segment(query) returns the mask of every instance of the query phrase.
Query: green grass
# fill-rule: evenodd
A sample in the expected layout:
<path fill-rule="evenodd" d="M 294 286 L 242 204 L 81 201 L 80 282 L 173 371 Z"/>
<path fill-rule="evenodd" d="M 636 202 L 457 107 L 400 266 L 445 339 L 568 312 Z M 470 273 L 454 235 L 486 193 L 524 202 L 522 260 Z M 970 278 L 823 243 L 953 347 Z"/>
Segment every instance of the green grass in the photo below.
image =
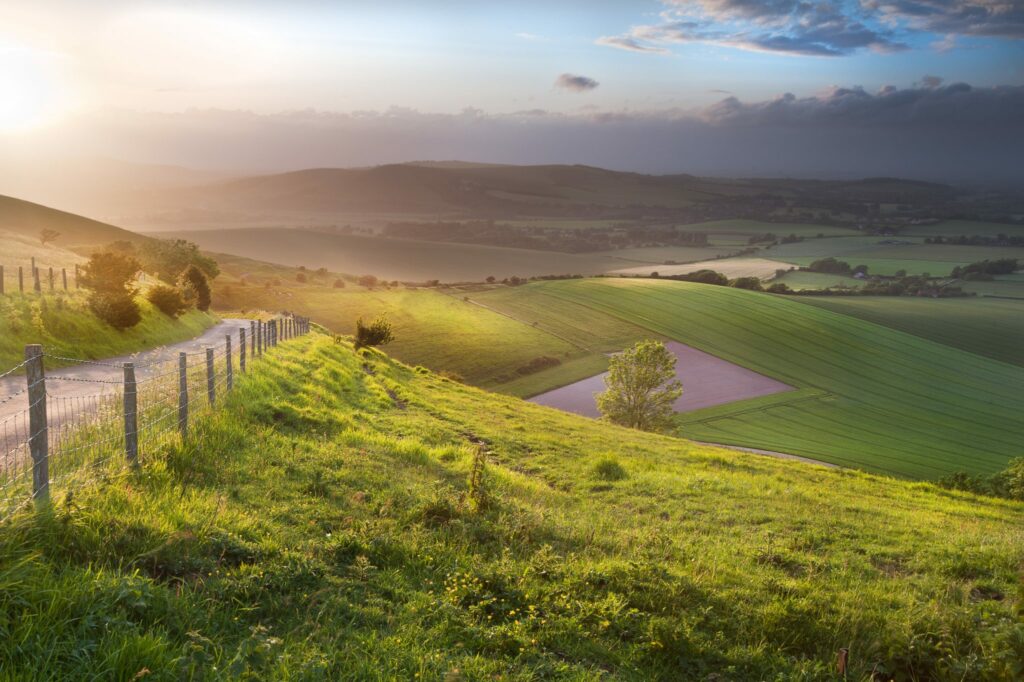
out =
<path fill-rule="evenodd" d="M 240 286 L 233 276 L 238 264 L 226 259 L 223 266 L 229 273 L 215 282 L 215 308 L 222 311 L 275 310 L 282 309 L 296 310 L 338 333 L 353 333 L 357 318 L 371 319 L 383 314 L 393 323 L 396 339 L 386 347 L 388 352 L 411 364 L 422 364 L 438 371 L 452 372 L 472 384 L 490 387 L 521 377 L 520 370 L 539 357 L 553 357 L 563 361 L 580 352 L 572 345 L 556 337 L 478 305 L 465 302 L 459 292 L 449 295 L 433 289 L 382 288 L 368 290 L 350 283 L 343 289 L 335 289 L 325 282 L 333 282 L 333 276 L 303 285 L 292 280 L 269 289 L 257 285 Z M 284 269 L 276 267 L 269 271 L 278 277 L 285 274 Z M 246 268 L 245 273 L 260 272 L 254 268 Z"/>
<path fill-rule="evenodd" d="M 780 277 L 771 279 L 771 283 L 783 283 L 795 290 L 816 289 L 835 288 L 840 287 L 855 288 L 861 286 L 864 282 L 853 277 L 838 275 L 805 271 L 791 271 Z"/>
<path fill-rule="evenodd" d="M 87 309 L 84 292 L 61 292 L 56 294 L 11 294 L 0 298 L 0 367 L 5 369 L 23 361 L 25 344 L 41 343 L 52 353 L 75 358 L 94 359 L 126 354 L 192 338 L 214 324 L 215 317 L 192 309 L 177 319 L 172 319 L 157 310 L 140 296 L 143 318 L 139 325 L 120 332 L 100 320 Z M 47 366 L 58 366 L 65 363 L 48 359 Z"/>
<path fill-rule="evenodd" d="M 1024 302 L 996 299 L 958 298 L 938 299 L 911 297 L 795 297 L 793 300 L 873 322 L 976 354 L 1024 367 Z"/>
<path fill-rule="evenodd" d="M 578 338 L 595 340 L 603 330 L 621 324 L 677 340 L 795 386 L 822 391 L 818 399 L 751 410 L 745 402 L 735 403 L 733 412 L 690 413 L 681 418 L 683 433 L 696 439 L 787 452 L 834 463 L 918 478 L 935 478 L 959 470 L 993 474 L 1020 452 L 1024 423 L 1020 419 L 1024 398 L 1017 387 L 1024 385 L 1023 369 L 788 298 L 727 288 L 657 280 L 593 279 L 539 283 L 480 297 L 481 301 L 549 327 L 566 320 L 602 319 L 602 327 L 580 322 Z M 528 310 L 507 308 L 505 301 L 529 295 Z"/>
<path fill-rule="evenodd" d="M 1019 680 L 1024 652 L 1019 572 L 1024 556 L 1024 506 L 865 474 L 695 446 L 681 440 L 625 430 L 461 386 L 315 335 L 275 348 L 214 415 L 197 423 L 192 442 L 163 451 L 138 474 L 113 474 L 67 498 L 58 494 L 53 512 L 19 516 L 0 533 L 0 669 L 6 679 L 278 679 L 563 680 L 632 679 L 834 680 L 837 650 L 850 649 L 850 680 L 867 680 L 873 670 L 898 680 Z M 483 488 L 467 486 L 477 442 L 488 450 Z"/>

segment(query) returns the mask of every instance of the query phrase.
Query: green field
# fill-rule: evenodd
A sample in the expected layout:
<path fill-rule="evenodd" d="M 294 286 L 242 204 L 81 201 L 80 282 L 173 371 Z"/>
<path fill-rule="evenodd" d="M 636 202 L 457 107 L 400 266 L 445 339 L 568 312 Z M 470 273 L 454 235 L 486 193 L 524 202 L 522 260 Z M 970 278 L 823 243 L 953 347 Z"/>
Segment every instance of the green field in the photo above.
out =
<path fill-rule="evenodd" d="M 1024 369 L 999 362 L 892 329 L 786 298 L 726 288 L 656 280 L 595 279 L 539 283 L 480 294 L 473 297 L 571 338 L 592 343 L 601 331 L 577 322 L 585 315 L 603 317 L 609 327 L 620 321 L 686 343 L 814 394 L 765 406 L 752 401 L 733 404 L 729 409 L 690 413 L 680 418 L 682 433 L 697 439 L 787 452 L 844 465 L 920 478 L 935 478 L 961 469 L 988 474 L 1001 469 L 1010 458 L 1019 455 L 1024 426 L 1019 416 L 1024 408 Z M 529 293 L 528 310 L 508 304 Z"/>
<path fill-rule="evenodd" d="M 48 509 L 15 517 L 0 533 L 0 578 L 4 636 L 0 641 L 0 666 L 6 679 L 402 680 L 773 680 L 834 681 L 837 650 L 849 648 L 849 680 L 864 680 L 880 672 L 894 680 L 1016 680 L 1024 654 L 1019 573 L 1024 557 L 1024 505 L 866 474 L 701 447 L 673 438 L 630 431 L 473 389 L 404 367 L 377 353 L 353 354 L 350 344 L 315 335 L 276 347 L 251 369 L 215 415 L 197 420 L 191 440 L 156 453 L 139 473 L 108 469 Z M 469 486 L 474 454 L 485 450 L 482 485 Z"/>
<path fill-rule="evenodd" d="M 372 274 L 382 279 L 421 282 L 437 279 L 446 282 L 480 282 L 490 275 L 499 278 L 570 274 L 598 274 L 629 265 L 630 261 L 621 260 L 619 251 L 578 254 L 477 245 L 334 234 L 285 228 L 244 228 L 231 230 L 175 232 L 161 234 L 191 240 L 207 250 L 293 266 L 305 266 L 312 269 L 326 267 L 333 271 L 359 275 Z M 651 250 L 656 263 L 675 257 L 688 259 L 712 258 L 730 250 L 718 248 L 692 249 L 671 247 Z"/>
<path fill-rule="evenodd" d="M 933 225 L 926 225 L 910 226 L 901 230 L 899 235 L 936 236 L 995 236 L 1000 234 L 1013 235 L 1024 235 L 1024 226 L 1008 224 L 961 220 L 949 220 Z"/>
<path fill-rule="evenodd" d="M 936 276 L 946 276 L 957 266 L 988 259 L 1017 258 L 1024 262 L 1024 248 L 917 244 L 901 245 L 887 245 L 878 243 L 883 238 L 875 237 L 856 237 L 815 240 L 773 247 L 762 252 L 764 257 L 788 261 L 801 266 L 808 266 L 814 261 L 827 256 L 833 256 L 854 266 L 861 264 L 869 265 L 869 273 L 890 276 L 903 269 L 910 275 L 926 273 Z"/>
<path fill-rule="evenodd" d="M 772 283 L 783 283 L 795 290 L 835 288 L 843 287 L 854 288 L 863 285 L 864 281 L 853 277 L 805 271 L 793 271 L 771 280 Z"/>
<path fill-rule="evenodd" d="M 1013 274 L 997 276 L 993 281 L 963 281 L 958 283 L 965 291 L 972 292 L 982 296 L 996 296 L 1020 299 L 1024 299 L 1024 272 L 1018 272 Z"/>
<path fill-rule="evenodd" d="M 952 298 L 940 299 L 909 297 L 819 297 L 804 296 L 791 299 L 810 305 L 859 318 L 987 357 L 1018 365 L 1024 366 L 1024 301 L 976 298 Z"/>
<path fill-rule="evenodd" d="M 332 289 L 333 275 L 322 282 L 310 274 L 314 281 L 304 285 L 294 281 L 296 270 L 228 257 L 219 257 L 225 274 L 215 282 L 214 305 L 219 311 L 296 310 L 320 324 L 341 333 L 352 333 L 359 316 L 369 320 L 385 314 L 394 325 L 396 339 L 387 348 L 389 353 L 412 364 L 423 364 L 435 370 L 450 372 L 478 386 L 491 387 L 520 377 L 519 370 L 538 357 L 552 357 L 562 361 L 581 354 L 579 349 L 567 342 L 481 306 L 462 301 L 463 294 L 448 295 L 434 289 L 382 288 L 368 290 L 349 282 L 344 289 Z M 241 271 L 257 279 L 255 285 L 241 286 L 236 278 Z M 282 284 L 269 288 L 259 286 L 259 278 L 279 278 Z"/>

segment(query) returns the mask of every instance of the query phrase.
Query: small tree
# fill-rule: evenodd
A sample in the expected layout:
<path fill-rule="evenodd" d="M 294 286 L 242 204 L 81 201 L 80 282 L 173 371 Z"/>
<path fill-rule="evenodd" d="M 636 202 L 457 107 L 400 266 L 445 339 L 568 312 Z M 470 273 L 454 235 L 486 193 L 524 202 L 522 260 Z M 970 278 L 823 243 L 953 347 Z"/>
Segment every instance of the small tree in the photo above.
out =
<path fill-rule="evenodd" d="M 607 390 L 597 396 L 598 407 L 605 419 L 621 425 L 648 431 L 661 429 L 667 426 L 674 411 L 673 404 L 683 392 L 682 384 L 675 378 L 676 358 L 670 353 L 662 342 L 648 340 L 639 343 L 622 353 L 611 358 L 609 373 L 605 380 Z"/>
<path fill-rule="evenodd" d="M 79 283 L 89 291 L 88 304 L 90 308 L 98 317 L 117 329 L 129 328 L 141 322 L 141 312 L 134 298 L 138 291 L 136 277 L 141 268 L 138 260 L 131 256 L 112 252 L 103 252 L 93 254 L 80 272 Z"/>
<path fill-rule="evenodd" d="M 195 304 L 197 309 L 204 312 L 209 310 L 211 303 L 211 290 L 206 276 L 202 270 L 195 265 L 189 265 L 182 273 L 179 278 L 179 283 L 182 289 L 186 291 L 185 296 L 186 300 L 194 298 Z"/>
<path fill-rule="evenodd" d="M 62 234 L 55 230 L 49 228 L 45 228 L 40 231 L 39 235 L 40 243 L 44 246 L 48 243 L 54 241 Z"/>
<path fill-rule="evenodd" d="M 393 340 L 393 332 L 391 324 L 386 318 L 380 316 L 368 325 L 364 323 L 361 317 L 357 320 L 356 327 L 355 344 L 355 349 L 358 350 L 364 347 L 373 347 L 387 344 Z"/>

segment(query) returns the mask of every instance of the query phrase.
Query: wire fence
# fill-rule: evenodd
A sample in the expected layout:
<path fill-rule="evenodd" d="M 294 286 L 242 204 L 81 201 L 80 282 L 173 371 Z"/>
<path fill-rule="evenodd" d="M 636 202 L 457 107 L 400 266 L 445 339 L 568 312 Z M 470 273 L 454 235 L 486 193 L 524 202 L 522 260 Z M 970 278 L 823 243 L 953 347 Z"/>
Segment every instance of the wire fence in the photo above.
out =
<path fill-rule="evenodd" d="M 285 317 L 264 321 L 252 321 L 217 344 L 198 351 L 145 363 L 113 363 L 70 358 L 47 353 L 41 345 L 26 345 L 24 362 L 0 374 L 8 385 L 14 374 L 24 371 L 25 384 L 0 396 L 0 523 L 31 502 L 49 500 L 56 490 L 66 490 L 140 466 L 160 455 L 167 445 L 186 440 L 191 420 L 214 409 L 234 387 L 236 379 L 278 343 L 310 332 L 310 321 L 300 317 Z M 47 375 L 45 359 L 76 363 L 72 366 Z"/>

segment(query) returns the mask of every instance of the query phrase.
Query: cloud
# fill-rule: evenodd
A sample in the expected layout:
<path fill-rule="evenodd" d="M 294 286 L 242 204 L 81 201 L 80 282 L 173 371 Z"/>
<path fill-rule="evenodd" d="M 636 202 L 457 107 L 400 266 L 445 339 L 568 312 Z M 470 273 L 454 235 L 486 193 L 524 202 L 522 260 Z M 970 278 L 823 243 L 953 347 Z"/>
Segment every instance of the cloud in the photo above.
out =
<path fill-rule="evenodd" d="M 139 162 L 222 170 L 229 163 L 238 172 L 269 172 L 314 167 L 349 167 L 401 162 L 413 159 L 444 159 L 529 164 L 576 163 L 643 172 L 732 176 L 855 177 L 886 175 L 955 182 L 1024 184 L 1024 117 L 1024 86 L 981 87 L 928 81 L 911 88 L 886 87 L 872 92 L 856 87 L 838 87 L 809 98 L 787 93 L 761 102 L 728 97 L 708 107 L 649 110 L 588 110 L 570 114 L 539 110 L 497 114 L 471 109 L 449 115 L 399 108 L 376 112 L 325 112 L 308 110 L 265 115 L 244 111 L 196 110 L 173 114 L 120 111 L 79 117 L 59 131 L 55 128 L 25 140 L 26 150 L 41 158 L 47 150 L 57 154 L 70 150 Z M 0 194 L 13 192 L 24 170 L 14 165 L 7 171 L 0 170 Z M 14 158 L 0 141 L 0 159 Z"/>
<path fill-rule="evenodd" d="M 665 53 L 673 44 L 702 43 L 753 51 L 806 56 L 839 57 L 865 50 L 885 53 L 906 50 L 909 46 L 898 37 L 903 34 L 928 33 L 943 36 L 932 43 L 935 50 L 946 51 L 955 47 L 957 36 L 981 36 L 1024 40 L 1024 0 L 661 0 L 667 8 L 660 14 L 661 22 L 635 26 L 622 35 L 598 38 L 597 44 L 638 52 Z"/>
<path fill-rule="evenodd" d="M 587 92 L 596 89 L 599 85 L 598 81 L 585 76 L 562 73 L 555 81 L 555 87 L 568 90 L 579 93 Z"/>
<path fill-rule="evenodd" d="M 942 77 L 931 75 L 924 75 L 921 80 L 921 85 L 925 88 L 932 89 L 940 87 L 944 81 Z"/>
<path fill-rule="evenodd" d="M 906 45 L 895 38 L 890 29 L 870 26 L 844 11 L 843 6 L 830 0 L 768 0 L 762 3 L 751 0 L 665 0 L 670 7 L 662 13 L 660 23 L 634 26 L 625 35 L 598 39 L 599 44 L 642 52 L 666 52 L 669 44 L 703 43 L 753 51 L 806 56 L 837 57 L 868 49 L 880 52 L 892 52 L 907 49 Z"/>
<path fill-rule="evenodd" d="M 860 0 L 861 8 L 891 24 L 904 25 L 912 29 L 947 35 L 982 36 L 1016 39 L 1024 39 L 1024 0 Z"/>
<path fill-rule="evenodd" d="M 626 36 L 607 36 L 596 39 L 595 44 L 601 45 L 634 52 L 660 54 L 669 54 L 670 50 L 660 47 L 649 45 L 645 45 L 635 38 Z"/>

